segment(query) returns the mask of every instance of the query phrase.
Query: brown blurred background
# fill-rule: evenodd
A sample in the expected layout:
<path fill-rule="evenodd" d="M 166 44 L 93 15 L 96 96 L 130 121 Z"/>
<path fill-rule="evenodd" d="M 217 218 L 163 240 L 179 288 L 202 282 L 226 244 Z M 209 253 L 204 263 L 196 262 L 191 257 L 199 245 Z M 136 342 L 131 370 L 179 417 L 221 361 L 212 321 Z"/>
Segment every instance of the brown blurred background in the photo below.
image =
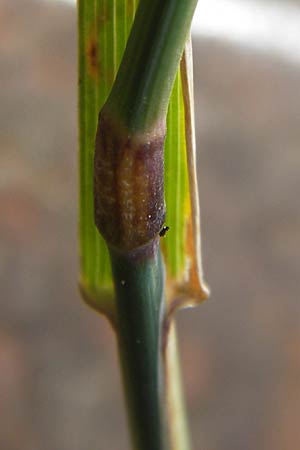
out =
<path fill-rule="evenodd" d="M 205 273 L 212 290 L 211 300 L 198 309 L 181 312 L 178 317 L 183 368 L 194 450 L 298 450 L 300 446 L 300 305 L 299 301 L 300 283 L 300 89 L 300 62 L 216 37 L 209 37 L 194 38 L 197 118 L 197 132 Z M 76 11 L 72 5 L 28 0 L 0 0 L 0 275 L 1 297 L 0 336 L 0 450 L 129 450 L 114 338 L 106 322 L 86 308 L 81 301 L 77 289 L 78 265 L 77 246 Z M 281 40 L 279 29 L 273 40 Z"/>

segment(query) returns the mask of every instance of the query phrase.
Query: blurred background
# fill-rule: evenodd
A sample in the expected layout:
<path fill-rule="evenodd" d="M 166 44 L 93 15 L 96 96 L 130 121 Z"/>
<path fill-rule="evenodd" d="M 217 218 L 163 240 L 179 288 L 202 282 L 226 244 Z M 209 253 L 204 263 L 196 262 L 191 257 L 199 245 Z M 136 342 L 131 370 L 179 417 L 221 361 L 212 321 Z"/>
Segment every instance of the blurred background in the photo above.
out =
<path fill-rule="evenodd" d="M 182 362 L 194 450 L 298 450 L 300 446 L 300 206 L 300 3 L 290 1 L 200 0 L 193 27 L 199 180 L 200 185 L 205 273 L 212 290 L 211 300 L 194 310 L 188 310 L 178 315 Z M 76 7 L 70 1 L 0 0 L 0 271 L 1 299 L 0 334 L 0 448 L 4 450 L 129 450 L 116 350 L 113 335 L 105 320 L 90 311 L 82 302 L 78 293 L 77 218 L 77 166 Z"/>

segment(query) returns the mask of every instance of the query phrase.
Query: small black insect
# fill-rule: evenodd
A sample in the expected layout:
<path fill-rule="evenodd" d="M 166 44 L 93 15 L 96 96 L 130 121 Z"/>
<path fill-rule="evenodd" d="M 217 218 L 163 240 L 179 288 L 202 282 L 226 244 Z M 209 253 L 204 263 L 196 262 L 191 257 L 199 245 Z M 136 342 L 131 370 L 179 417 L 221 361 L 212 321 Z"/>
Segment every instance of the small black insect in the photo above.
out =
<path fill-rule="evenodd" d="M 159 233 L 160 237 L 164 237 L 168 230 L 169 230 L 169 226 L 163 226 Z"/>

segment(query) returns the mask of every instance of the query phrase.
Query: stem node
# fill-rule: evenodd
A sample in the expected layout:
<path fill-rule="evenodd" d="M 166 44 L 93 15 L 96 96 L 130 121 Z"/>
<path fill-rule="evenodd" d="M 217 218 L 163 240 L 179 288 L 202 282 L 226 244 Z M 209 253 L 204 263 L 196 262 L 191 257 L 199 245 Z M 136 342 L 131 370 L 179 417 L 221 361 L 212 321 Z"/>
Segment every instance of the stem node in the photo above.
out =
<path fill-rule="evenodd" d="M 144 245 L 154 238 L 160 231 L 165 219 L 164 184 L 164 171 L 163 152 L 165 136 L 165 126 L 160 124 L 151 132 L 131 134 L 127 128 L 111 118 L 104 108 L 100 114 L 96 142 L 94 165 L 94 187 L 95 223 L 100 232 L 109 245 L 121 251 L 129 251 Z"/>

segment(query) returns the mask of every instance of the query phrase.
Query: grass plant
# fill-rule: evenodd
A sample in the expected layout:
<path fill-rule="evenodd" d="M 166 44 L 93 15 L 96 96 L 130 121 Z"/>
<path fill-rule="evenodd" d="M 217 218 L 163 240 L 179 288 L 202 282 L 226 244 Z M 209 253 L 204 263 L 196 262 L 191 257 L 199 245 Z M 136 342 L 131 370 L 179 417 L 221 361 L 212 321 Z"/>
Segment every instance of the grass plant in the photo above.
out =
<path fill-rule="evenodd" d="M 174 313 L 179 307 L 197 303 L 206 298 L 207 290 L 202 279 L 200 253 L 198 197 L 195 174 L 195 143 L 194 139 L 191 64 L 191 53 L 189 44 L 181 64 L 182 72 L 178 71 L 197 0 L 140 0 L 139 5 L 133 0 L 78 0 L 79 69 L 80 210 L 80 252 L 81 264 L 80 285 L 82 294 L 87 303 L 109 319 L 116 334 L 123 377 L 133 450 L 186 450 L 190 448 L 185 418 L 178 360 Z M 170 229 L 166 235 L 162 231 L 165 223 Z"/>

